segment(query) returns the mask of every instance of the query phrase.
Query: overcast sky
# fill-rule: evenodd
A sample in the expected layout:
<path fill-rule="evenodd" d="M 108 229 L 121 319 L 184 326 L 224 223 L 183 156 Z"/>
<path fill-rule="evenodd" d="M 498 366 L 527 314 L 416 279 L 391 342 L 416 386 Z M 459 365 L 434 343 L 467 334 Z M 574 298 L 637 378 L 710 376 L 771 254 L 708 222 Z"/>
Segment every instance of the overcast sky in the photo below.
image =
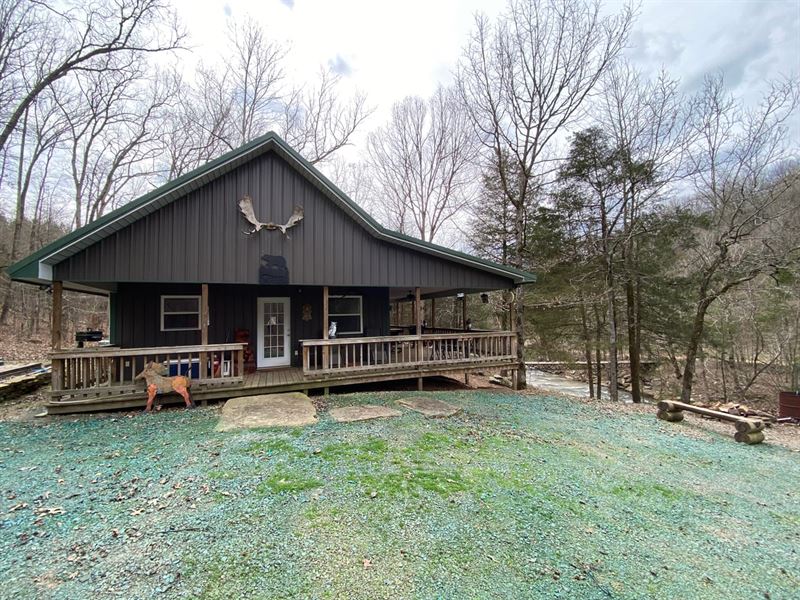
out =
<path fill-rule="evenodd" d="M 472 26 L 474 13 L 479 10 L 493 16 L 504 10 L 504 0 L 406 0 L 399 2 L 376 0 L 225 0 L 219 1 L 175 0 L 175 5 L 193 40 L 195 57 L 213 59 L 223 48 L 226 19 L 257 19 L 272 37 L 290 45 L 289 66 L 294 81 L 311 81 L 320 65 L 330 65 L 346 77 L 348 87 L 357 88 L 367 93 L 370 104 L 377 109 L 366 130 L 385 121 L 392 103 L 408 95 L 429 95 L 439 83 L 447 83 Z M 800 72 L 800 0 L 644 0 L 626 55 L 644 70 L 653 72 L 664 66 L 670 73 L 681 78 L 687 90 L 695 90 L 706 72 L 723 71 L 732 90 L 751 100 L 757 99 L 768 78 Z M 621 2 L 607 2 L 609 12 L 620 6 Z"/>

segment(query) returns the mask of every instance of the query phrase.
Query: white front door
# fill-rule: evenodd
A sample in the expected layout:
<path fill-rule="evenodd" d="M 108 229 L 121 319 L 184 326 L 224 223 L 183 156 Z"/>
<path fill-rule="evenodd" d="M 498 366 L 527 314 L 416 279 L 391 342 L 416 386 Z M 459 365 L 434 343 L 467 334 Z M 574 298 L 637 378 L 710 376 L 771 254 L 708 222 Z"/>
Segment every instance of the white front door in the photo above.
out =
<path fill-rule="evenodd" d="M 290 298 L 257 298 L 257 320 L 258 328 L 257 351 L 257 368 L 290 365 L 290 341 L 291 337 L 290 324 Z"/>

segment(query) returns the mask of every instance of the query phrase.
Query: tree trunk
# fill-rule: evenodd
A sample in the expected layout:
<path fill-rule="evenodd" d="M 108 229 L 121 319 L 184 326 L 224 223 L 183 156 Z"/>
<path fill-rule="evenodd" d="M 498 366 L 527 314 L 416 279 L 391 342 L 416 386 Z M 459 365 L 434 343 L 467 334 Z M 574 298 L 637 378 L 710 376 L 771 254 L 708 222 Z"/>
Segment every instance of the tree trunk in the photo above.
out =
<path fill-rule="evenodd" d="M 617 402 L 619 398 L 618 389 L 618 351 L 615 286 L 615 280 L 612 250 L 609 245 L 610 232 L 605 201 L 601 195 L 600 211 L 602 234 L 602 258 L 605 271 L 605 283 L 606 287 L 609 348 L 608 357 L 608 379 L 609 397 L 613 402 Z"/>
<path fill-rule="evenodd" d="M 616 308 L 615 293 L 613 287 L 610 287 L 608 291 L 608 303 L 607 301 L 608 319 L 609 352 L 608 363 L 608 383 L 610 399 L 614 402 L 619 401 L 618 378 L 618 349 L 616 315 Z"/>
<path fill-rule="evenodd" d="M 721 374 L 722 386 L 722 397 L 724 403 L 728 401 L 727 389 L 726 366 L 725 368 L 726 357 L 724 343 L 724 337 L 722 341 L 723 347 L 720 352 L 719 366 Z"/>
<path fill-rule="evenodd" d="M 634 243 L 633 238 L 629 236 L 625 255 L 626 275 L 626 309 L 631 382 L 631 395 L 634 403 L 641 403 L 641 379 L 640 356 L 641 347 L 640 338 L 640 331 L 639 306 L 637 301 L 639 282 L 639 277 L 634 254 Z"/>
<path fill-rule="evenodd" d="M 524 299 L 521 286 L 516 286 L 514 294 L 515 311 L 513 316 L 517 339 L 517 358 L 518 366 L 515 373 L 514 389 L 519 390 L 526 388 L 526 370 L 524 362 Z M 525 200 L 527 185 L 526 177 L 521 177 L 519 196 L 515 205 L 515 245 L 514 250 L 515 266 L 519 269 L 523 268 L 522 254 L 525 243 L 524 229 L 525 225 Z"/>
<path fill-rule="evenodd" d="M 25 202 L 26 190 L 23 185 L 23 177 L 27 135 L 28 109 L 26 108 L 23 114 L 17 170 L 16 208 L 11 241 L 8 254 L 8 265 L 15 263 L 21 239 L 22 229 L 25 218 Z M 9 279 L 3 299 L 2 306 L 0 310 L 0 324 L 7 324 L 13 292 L 12 283 Z"/>
<path fill-rule="evenodd" d="M 734 347 L 731 352 L 731 367 L 730 371 L 732 380 L 734 397 L 744 400 L 743 386 L 740 380 L 737 365 L 743 363 L 744 359 L 741 354 L 737 356 L 736 348 Z"/>
<path fill-rule="evenodd" d="M 3 297 L 2 308 L 0 308 L 0 324 L 6 324 L 8 320 L 8 316 L 10 312 L 10 306 L 12 302 L 12 295 L 13 293 L 12 282 L 9 280 L 5 286 L 5 292 Z"/>
<path fill-rule="evenodd" d="M 685 403 L 691 403 L 691 397 L 695 374 L 699 346 L 704 330 L 704 325 L 705 315 L 712 299 L 703 297 L 705 290 L 701 290 L 701 299 L 698 305 L 686 351 L 686 359 L 682 380 L 681 401 Z"/>
<path fill-rule="evenodd" d="M 601 344 L 602 340 L 602 324 L 600 316 L 600 312 L 596 304 L 593 303 L 593 310 L 595 318 L 596 328 L 595 352 L 597 369 L 596 370 L 596 391 L 598 400 L 602 398 L 602 374 L 603 372 L 601 364 L 602 360 Z"/>
<path fill-rule="evenodd" d="M 640 342 L 638 332 L 638 317 L 636 303 L 634 284 L 630 277 L 626 282 L 626 301 L 628 340 L 628 347 L 630 364 L 631 386 L 631 394 L 634 403 L 641 403 L 640 372 Z"/>
<path fill-rule="evenodd" d="M 512 296 L 506 292 L 503 292 L 503 310 L 501 314 L 501 331 L 512 331 L 510 320 L 513 312 L 512 300 Z M 499 376 L 509 378 L 509 369 L 502 369 Z M 505 254 L 503 260 L 506 261 Z M 507 264 L 505 261 L 503 264 Z"/>
<path fill-rule="evenodd" d="M 582 334 L 584 342 L 584 352 L 587 371 L 587 375 L 589 386 L 590 398 L 595 398 L 594 389 L 591 349 L 591 342 L 588 328 L 585 301 L 581 292 L 580 310 Z"/>
<path fill-rule="evenodd" d="M 526 369 L 524 361 L 523 310 L 524 304 L 524 300 L 521 286 L 516 286 L 514 293 L 515 297 L 514 302 L 515 308 L 513 318 L 516 331 L 517 341 L 516 350 L 518 367 L 513 371 L 515 378 L 513 385 L 514 389 L 519 390 L 525 389 L 526 385 Z"/>

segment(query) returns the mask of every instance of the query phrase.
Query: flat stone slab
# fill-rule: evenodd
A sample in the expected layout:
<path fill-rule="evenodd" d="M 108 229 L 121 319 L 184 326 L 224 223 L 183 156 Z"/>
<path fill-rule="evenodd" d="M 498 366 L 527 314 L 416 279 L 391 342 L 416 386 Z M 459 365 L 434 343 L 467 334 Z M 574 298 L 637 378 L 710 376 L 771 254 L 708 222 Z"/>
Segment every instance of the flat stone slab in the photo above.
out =
<path fill-rule="evenodd" d="M 232 398 L 226 402 L 222 409 L 220 419 L 215 430 L 220 431 L 265 427 L 299 427 L 317 423 L 316 409 L 306 394 L 292 393 L 274 394 Z"/>
<path fill-rule="evenodd" d="M 461 411 L 461 408 L 433 398 L 414 397 L 400 399 L 396 403 L 409 409 L 420 413 L 427 417 L 447 417 L 452 416 Z"/>
<path fill-rule="evenodd" d="M 357 405 L 353 406 L 349 406 L 334 408 L 329 411 L 330 416 L 337 422 L 351 422 L 382 418 L 388 418 L 397 417 L 403 414 L 399 411 L 385 406 L 369 405 Z"/>

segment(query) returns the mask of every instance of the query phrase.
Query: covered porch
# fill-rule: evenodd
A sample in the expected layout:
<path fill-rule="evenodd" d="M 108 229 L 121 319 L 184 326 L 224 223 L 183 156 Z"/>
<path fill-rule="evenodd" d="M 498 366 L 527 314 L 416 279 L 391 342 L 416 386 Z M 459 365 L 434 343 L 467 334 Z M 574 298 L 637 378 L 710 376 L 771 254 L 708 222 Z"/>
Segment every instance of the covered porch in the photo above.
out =
<path fill-rule="evenodd" d="M 359 297 L 381 304 L 360 315 L 359 333 L 330 339 L 328 324 L 338 317 L 330 311 L 333 299 L 352 296 L 332 295 L 329 286 L 319 288 L 321 314 L 314 319 L 319 336 L 301 340 L 291 333 L 292 315 L 289 311 L 282 317 L 268 319 L 262 315 L 253 315 L 259 326 L 250 342 L 209 343 L 209 330 L 216 317 L 209 307 L 222 305 L 221 299 L 210 299 L 209 285 L 199 285 L 199 344 L 159 345 L 144 347 L 104 346 L 64 349 L 61 338 L 60 309 L 53 312 L 52 390 L 48 410 L 51 414 L 141 407 L 146 401 L 145 383 L 135 378 L 149 361 L 162 364 L 169 375 L 189 374 L 192 380 L 191 392 L 195 400 L 201 402 L 238 396 L 287 391 L 306 391 L 366 383 L 408 379 L 416 379 L 421 390 L 425 376 L 467 376 L 470 372 L 497 369 L 515 370 L 519 366 L 516 333 L 512 331 L 480 331 L 470 329 L 465 292 L 457 299 L 460 322 L 437 326 L 434 309 L 432 323 L 425 319 L 425 300 L 421 287 L 400 298 L 394 290 Z M 389 335 L 363 335 L 371 329 L 363 315 L 369 312 L 385 314 L 386 325 L 376 329 Z M 253 354 L 286 358 L 274 367 L 259 368 Z M 54 308 L 60 308 L 61 285 L 53 285 Z M 311 310 L 308 304 L 294 308 L 300 313 Z M 262 303 L 252 306 L 254 312 L 268 309 Z M 275 291 L 268 288 L 254 293 L 254 297 Z M 429 297 L 428 310 L 437 300 Z"/>

